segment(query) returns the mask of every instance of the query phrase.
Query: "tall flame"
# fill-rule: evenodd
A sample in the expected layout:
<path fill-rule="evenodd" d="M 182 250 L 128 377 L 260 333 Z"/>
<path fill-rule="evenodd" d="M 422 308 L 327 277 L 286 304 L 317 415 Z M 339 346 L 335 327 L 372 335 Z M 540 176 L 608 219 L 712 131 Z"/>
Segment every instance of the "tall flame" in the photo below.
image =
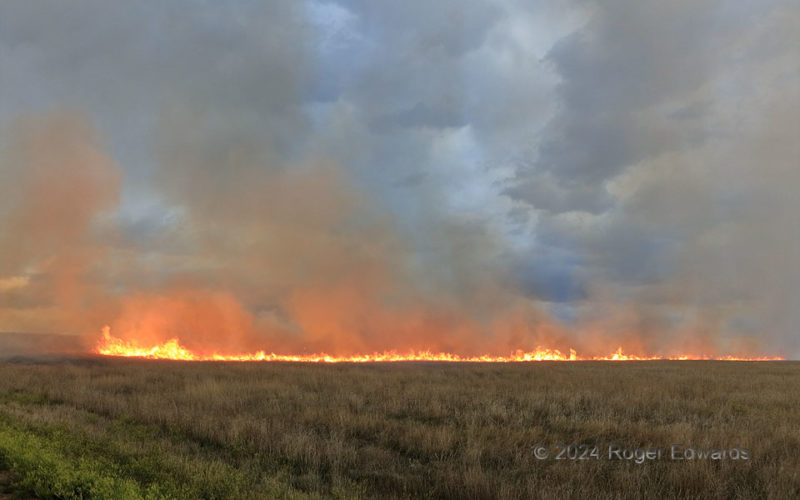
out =
<path fill-rule="evenodd" d="M 505 356 L 486 355 L 474 356 L 462 356 L 450 353 L 425 351 L 410 351 L 404 354 L 396 351 L 389 351 L 343 356 L 333 356 L 325 353 L 305 354 L 278 354 L 259 351 L 253 353 L 225 354 L 218 353 L 204 354 L 196 353 L 182 346 L 176 337 L 163 343 L 145 347 L 134 341 L 126 341 L 111 335 L 110 327 L 106 326 L 95 350 L 98 355 L 170 360 L 197 361 L 267 361 L 339 363 L 424 361 L 447 362 L 492 362 L 496 363 L 542 361 L 632 361 L 655 360 L 703 360 L 758 361 L 785 360 L 781 357 L 750 357 L 694 355 L 666 356 L 641 356 L 624 354 L 621 346 L 611 354 L 604 356 L 579 356 L 573 348 L 566 355 L 559 350 L 539 347 L 532 351 L 517 350 Z"/>

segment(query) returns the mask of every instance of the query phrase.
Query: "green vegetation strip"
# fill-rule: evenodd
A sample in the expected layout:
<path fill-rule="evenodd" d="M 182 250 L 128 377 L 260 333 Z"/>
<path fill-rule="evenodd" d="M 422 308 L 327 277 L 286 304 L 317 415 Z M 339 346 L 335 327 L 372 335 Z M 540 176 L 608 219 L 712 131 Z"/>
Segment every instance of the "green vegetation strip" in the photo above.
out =
<path fill-rule="evenodd" d="M 35 423 L 19 416 L 25 412 L 42 415 L 47 409 L 57 412 L 67 408 L 47 404 L 39 398 L 2 394 L 0 400 L 15 402 L 0 410 L 0 464 L 16 472 L 16 488 L 42 498 L 93 499 L 274 498 L 309 498 L 273 477 L 261 478 L 258 485 L 228 463 L 209 457 L 193 461 L 184 457 L 177 461 L 175 456 L 161 450 L 177 443 L 165 442 L 157 429 L 123 419 L 105 419 L 95 430 L 105 427 L 106 431 L 94 435 L 83 430 L 83 425 L 91 425 L 90 420 L 97 420 L 97 415 L 70 408 L 73 419 L 71 428 L 65 422 Z"/>
<path fill-rule="evenodd" d="M 19 486 L 41 497 L 52 497 L 70 499 L 99 498 L 118 499 L 162 498 L 166 495 L 158 495 L 151 491 L 144 490 L 133 480 L 122 478 L 108 472 L 100 462 L 83 458 L 72 461 L 60 453 L 49 443 L 32 433 L 13 428 L 4 421 L 0 421 L 0 454 L 5 464 L 19 475 Z"/>

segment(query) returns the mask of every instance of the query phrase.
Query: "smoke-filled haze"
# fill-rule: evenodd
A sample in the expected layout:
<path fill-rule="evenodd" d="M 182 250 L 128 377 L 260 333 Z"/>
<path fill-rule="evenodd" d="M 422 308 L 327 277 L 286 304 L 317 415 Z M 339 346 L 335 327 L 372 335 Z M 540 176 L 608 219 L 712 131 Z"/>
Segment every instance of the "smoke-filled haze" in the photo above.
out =
<path fill-rule="evenodd" d="M 546 2 L 490 1 L 385 2 L 381 1 L 160 2 L 10 0 L 0 3 L 0 332 L 70 334 L 91 345 L 105 324 L 119 337 L 155 344 L 176 337 L 191 350 L 355 353 L 391 350 L 427 349 L 471 355 L 548 347 L 604 354 L 620 345 L 636 353 L 764 354 L 800 357 L 800 60 L 800 5 L 791 0 Z"/>

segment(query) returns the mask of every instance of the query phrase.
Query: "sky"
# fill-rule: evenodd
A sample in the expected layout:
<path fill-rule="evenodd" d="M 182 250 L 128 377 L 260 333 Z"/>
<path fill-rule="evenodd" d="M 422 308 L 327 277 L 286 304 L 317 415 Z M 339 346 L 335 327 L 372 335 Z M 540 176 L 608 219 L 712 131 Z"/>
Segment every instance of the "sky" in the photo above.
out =
<path fill-rule="evenodd" d="M 353 353 L 389 349 L 432 349 L 469 354 L 549 347 L 603 353 L 618 346 L 645 353 L 764 353 L 800 358 L 800 195 L 800 6 L 792 0 L 560 1 L 202 1 L 162 2 L 8 0 L 0 3 L 0 331 L 64 333 L 92 338 L 106 324 L 121 336 L 155 342 L 174 337 L 199 350 Z"/>

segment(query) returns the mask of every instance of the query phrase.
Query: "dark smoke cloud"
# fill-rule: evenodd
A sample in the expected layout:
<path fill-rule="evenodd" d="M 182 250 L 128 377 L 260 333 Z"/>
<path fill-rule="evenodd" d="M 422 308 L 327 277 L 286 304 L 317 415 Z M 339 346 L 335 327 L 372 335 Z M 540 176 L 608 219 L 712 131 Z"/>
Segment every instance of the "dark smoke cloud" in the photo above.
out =
<path fill-rule="evenodd" d="M 516 170 L 518 180 L 507 192 L 539 212 L 536 235 L 547 250 L 572 256 L 576 288 L 589 290 L 588 297 L 573 309 L 582 324 L 610 331 L 640 332 L 655 349 L 669 344 L 746 345 L 758 339 L 783 352 L 796 352 L 795 316 L 787 307 L 797 283 L 799 228 L 788 219 L 799 207 L 783 186 L 796 184 L 799 153 L 795 136 L 800 126 L 798 35 L 790 29 L 799 12 L 787 2 L 742 2 L 735 5 L 716 2 L 653 4 L 635 2 L 611 2 L 595 9 L 585 27 L 556 44 L 547 56 L 563 78 L 557 89 L 561 108 L 548 124 L 535 158 Z"/>

